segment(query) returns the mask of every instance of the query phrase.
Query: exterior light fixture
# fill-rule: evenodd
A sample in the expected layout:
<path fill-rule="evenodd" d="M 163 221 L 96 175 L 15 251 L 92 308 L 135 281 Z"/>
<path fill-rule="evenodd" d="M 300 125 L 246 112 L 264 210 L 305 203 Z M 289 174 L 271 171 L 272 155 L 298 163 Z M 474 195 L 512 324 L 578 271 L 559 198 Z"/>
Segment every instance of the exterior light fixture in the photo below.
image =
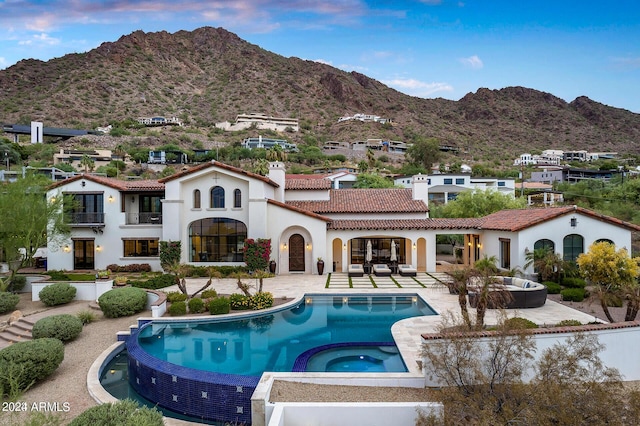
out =
<path fill-rule="evenodd" d="M 414 251 L 417 247 L 416 243 L 414 241 L 413 246 Z"/>
<path fill-rule="evenodd" d="M 114 199 L 115 198 L 111 195 L 109 195 L 108 200 L 109 203 L 113 203 Z"/>
<path fill-rule="evenodd" d="M 101 250 L 102 252 L 102 246 L 98 245 L 97 244 L 96 251 L 100 252 Z"/>
<path fill-rule="evenodd" d="M 312 244 L 308 243 L 306 245 L 307 250 L 311 250 L 311 245 Z"/>
<path fill-rule="evenodd" d="M 63 251 L 67 253 L 71 251 L 71 249 L 69 245 L 65 245 L 63 248 Z"/>
<path fill-rule="evenodd" d="M 284 243 L 283 245 L 283 249 L 286 250 L 287 250 L 287 243 Z"/>

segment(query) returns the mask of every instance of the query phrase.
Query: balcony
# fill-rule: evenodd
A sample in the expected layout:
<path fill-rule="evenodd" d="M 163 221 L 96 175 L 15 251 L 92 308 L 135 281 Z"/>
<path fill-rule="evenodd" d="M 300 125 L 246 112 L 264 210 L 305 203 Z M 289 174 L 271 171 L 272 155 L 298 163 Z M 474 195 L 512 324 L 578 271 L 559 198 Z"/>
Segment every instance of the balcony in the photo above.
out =
<path fill-rule="evenodd" d="M 143 212 L 141 213 L 127 213 L 127 225 L 148 224 L 155 224 L 159 225 L 162 224 L 162 213 L 155 213 Z"/>
<path fill-rule="evenodd" d="M 93 212 L 89 213 L 85 212 L 72 212 L 70 215 L 70 224 L 77 226 L 89 226 L 104 225 L 104 221 L 105 215 L 103 212 Z"/>

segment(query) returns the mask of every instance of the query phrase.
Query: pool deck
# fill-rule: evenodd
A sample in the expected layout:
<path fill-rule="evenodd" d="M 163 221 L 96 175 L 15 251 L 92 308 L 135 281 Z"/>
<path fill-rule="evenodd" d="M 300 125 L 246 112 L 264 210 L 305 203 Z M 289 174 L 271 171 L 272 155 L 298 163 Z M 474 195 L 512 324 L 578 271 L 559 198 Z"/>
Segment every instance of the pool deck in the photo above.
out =
<path fill-rule="evenodd" d="M 415 278 L 394 275 L 390 277 L 367 276 L 350 278 L 344 273 L 332 273 L 327 287 L 327 275 L 290 274 L 264 279 L 263 291 L 271 292 L 275 299 L 284 297 L 298 299 L 309 293 L 344 294 L 374 294 L 415 293 L 422 297 L 439 315 L 411 318 L 399 321 L 392 328 L 393 337 L 410 372 L 421 374 L 419 363 L 422 340 L 421 335 L 437 331 L 442 322 L 442 315 L 460 316 L 460 309 L 457 295 L 450 294 L 447 287 L 437 280 L 446 280 L 446 275 L 439 273 L 428 274 L 419 272 Z M 594 321 L 594 317 L 555 302 L 548 300 L 543 307 L 536 308 L 506 311 L 508 316 L 517 316 L 526 318 L 540 325 L 547 324 L 554 324 L 562 320 L 573 319 L 586 323 Z M 220 294 L 240 293 L 235 279 L 219 279 L 214 281 L 212 287 Z M 187 279 L 187 287 L 190 293 L 200 288 L 208 280 L 205 278 Z M 485 324 L 494 324 L 498 322 L 499 310 L 486 310 Z M 251 291 L 256 291 L 258 284 L 257 279 L 242 280 L 256 287 Z M 469 308 L 470 315 L 475 319 L 475 309 Z M 168 287 L 164 291 L 175 291 L 178 287 Z"/>

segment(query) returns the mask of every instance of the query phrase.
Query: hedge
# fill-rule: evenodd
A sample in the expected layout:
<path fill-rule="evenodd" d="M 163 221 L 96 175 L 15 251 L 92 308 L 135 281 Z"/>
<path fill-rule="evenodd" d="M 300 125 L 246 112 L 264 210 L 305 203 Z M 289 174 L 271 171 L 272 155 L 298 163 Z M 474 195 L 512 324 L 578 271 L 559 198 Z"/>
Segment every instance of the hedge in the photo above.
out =
<path fill-rule="evenodd" d="M 562 288 L 563 287 L 559 284 L 554 282 L 548 281 L 546 281 L 541 284 L 546 285 L 548 294 L 558 294 L 561 292 Z"/>
<path fill-rule="evenodd" d="M 44 338 L 15 343 L 5 348 L 0 351 L 0 395 L 8 395 L 9 393 L 22 392 L 26 390 L 37 381 L 45 379 L 56 370 L 64 358 L 64 345 L 60 340 L 52 338 Z"/>
<path fill-rule="evenodd" d="M 564 287 L 573 288 L 582 288 L 582 289 L 586 287 L 586 282 L 584 279 L 575 277 L 566 277 L 562 280 L 562 284 Z"/>
<path fill-rule="evenodd" d="M 142 289 L 133 287 L 122 288 L 110 290 L 101 295 L 98 300 L 98 304 L 106 317 L 113 318 L 132 315 L 145 309 L 147 297 L 146 291 Z"/>
<path fill-rule="evenodd" d="M 151 289 L 155 290 L 171 286 L 176 284 L 176 276 L 168 274 L 164 274 L 162 275 L 156 276 L 147 280 L 129 280 L 127 283 L 133 287 L 135 287 L 147 289 Z"/>
<path fill-rule="evenodd" d="M 43 288 L 39 293 L 40 300 L 47 306 L 55 306 L 68 303 L 74 299 L 77 291 L 75 287 L 65 282 L 60 282 L 49 285 Z"/>
<path fill-rule="evenodd" d="M 32 336 L 34 339 L 45 338 L 55 338 L 60 340 L 63 342 L 71 341 L 78 337 L 83 328 L 83 323 L 81 319 L 76 316 L 65 314 L 60 314 L 42 318 L 35 323 L 32 328 Z"/>
<path fill-rule="evenodd" d="M 217 297 L 219 298 L 212 299 L 209 304 L 208 309 L 209 307 L 209 312 L 213 315 L 226 314 L 230 312 L 230 303 L 228 298 L 224 297 Z"/>
<path fill-rule="evenodd" d="M 205 311 L 205 307 L 204 302 L 201 298 L 196 297 L 189 300 L 188 304 L 188 308 L 190 313 L 201 313 Z"/>
<path fill-rule="evenodd" d="M 580 302 L 584 300 L 585 294 L 585 290 L 582 288 L 565 288 L 560 293 L 563 301 L 569 301 Z"/>
<path fill-rule="evenodd" d="M 170 304 L 168 311 L 171 316 L 179 316 L 186 315 L 187 311 L 187 306 L 185 301 L 177 301 Z"/>
<path fill-rule="evenodd" d="M 17 305 L 19 303 L 20 299 L 19 295 L 7 292 L 0 292 L 0 314 L 3 314 L 7 312 L 13 311 Z"/>
<path fill-rule="evenodd" d="M 98 426 L 102 425 L 143 426 L 163 426 L 163 415 L 155 408 L 141 406 L 136 402 L 130 399 L 126 399 L 113 403 L 105 403 L 89 408 L 79 415 L 69 423 L 69 426 Z"/>

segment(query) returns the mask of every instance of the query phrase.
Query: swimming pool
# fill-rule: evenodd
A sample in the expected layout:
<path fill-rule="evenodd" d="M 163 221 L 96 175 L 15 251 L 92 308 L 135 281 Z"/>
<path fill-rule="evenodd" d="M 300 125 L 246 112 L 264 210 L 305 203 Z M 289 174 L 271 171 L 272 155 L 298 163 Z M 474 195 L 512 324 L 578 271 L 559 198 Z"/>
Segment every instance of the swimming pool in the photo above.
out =
<path fill-rule="evenodd" d="M 208 317 L 203 321 L 155 320 L 143 325 L 127 339 L 129 377 L 131 386 L 144 397 L 172 410 L 200 418 L 250 423 L 251 395 L 264 371 L 294 371 L 294 365 L 299 356 L 310 350 L 342 343 L 393 344 L 391 326 L 397 321 L 415 316 L 434 315 L 434 310 L 416 294 L 372 295 L 333 295 L 307 294 L 300 302 L 293 306 L 266 313 L 255 313 L 216 318 Z M 344 358 L 326 362 L 345 372 L 358 359 Z M 366 356 L 370 367 L 374 367 L 376 357 Z M 356 362 L 359 368 L 364 368 L 364 362 Z"/>

